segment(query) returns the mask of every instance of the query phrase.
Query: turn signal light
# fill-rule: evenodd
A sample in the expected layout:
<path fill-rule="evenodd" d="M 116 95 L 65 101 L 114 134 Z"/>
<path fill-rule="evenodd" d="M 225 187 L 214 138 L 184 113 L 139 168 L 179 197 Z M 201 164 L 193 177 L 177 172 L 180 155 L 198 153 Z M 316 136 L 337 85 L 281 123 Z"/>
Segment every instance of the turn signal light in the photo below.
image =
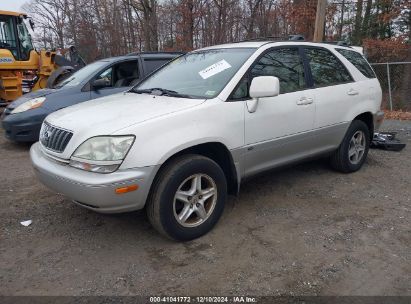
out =
<path fill-rule="evenodd" d="M 130 192 L 135 191 L 138 189 L 138 185 L 129 185 L 131 186 L 121 187 L 116 189 L 115 192 L 117 194 L 122 194 Z"/>

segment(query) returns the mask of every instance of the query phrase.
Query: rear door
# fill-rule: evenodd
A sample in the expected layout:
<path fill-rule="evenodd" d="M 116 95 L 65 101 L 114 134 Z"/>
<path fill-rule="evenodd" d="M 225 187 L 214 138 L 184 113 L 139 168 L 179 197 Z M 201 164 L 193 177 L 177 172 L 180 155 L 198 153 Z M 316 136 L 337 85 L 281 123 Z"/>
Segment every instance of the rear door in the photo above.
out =
<path fill-rule="evenodd" d="M 315 129 L 324 128 L 330 128 L 330 130 L 336 125 L 347 123 L 345 119 L 348 110 L 358 102 L 360 98 L 360 89 L 348 70 L 340 60 L 328 49 L 317 47 L 306 47 L 304 52 L 307 59 L 311 74 L 314 94 L 316 99 L 316 106 Z"/>
<path fill-rule="evenodd" d="M 342 141 L 350 122 L 346 120 L 347 115 L 351 108 L 355 106 L 359 101 L 361 97 L 359 94 L 361 90 L 346 67 L 330 50 L 320 47 L 313 47 L 305 47 L 304 52 L 310 71 L 312 89 L 316 102 L 316 110 L 314 128 L 314 135 L 312 143 L 316 148 L 319 153 L 331 151 L 337 148 Z"/>

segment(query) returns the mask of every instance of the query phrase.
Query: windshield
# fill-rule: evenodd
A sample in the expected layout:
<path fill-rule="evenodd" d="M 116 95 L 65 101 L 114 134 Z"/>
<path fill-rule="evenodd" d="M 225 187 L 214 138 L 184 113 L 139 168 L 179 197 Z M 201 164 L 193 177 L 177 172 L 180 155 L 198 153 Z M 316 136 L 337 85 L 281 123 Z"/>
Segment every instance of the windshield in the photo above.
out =
<path fill-rule="evenodd" d="M 168 91 L 180 94 L 182 96 L 188 96 L 194 98 L 213 98 L 218 95 L 239 69 L 255 50 L 250 48 L 235 48 L 229 49 L 208 50 L 190 53 L 176 59 L 165 66 L 153 74 L 133 89 L 133 91 L 146 93 L 153 89 L 161 89 L 162 93 Z"/>
<path fill-rule="evenodd" d="M 34 49 L 32 42 L 31 37 L 24 22 L 22 18 L 20 18 L 18 23 L 17 26 L 17 30 L 21 48 L 21 54 L 22 60 L 28 60 L 30 56 L 30 51 Z"/>
<path fill-rule="evenodd" d="M 76 86 L 82 83 L 87 80 L 92 76 L 104 66 L 108 63 L 104 61 L 98 61 L 93 63 L 92 63 L 82 68 L 76 72 L 68 78 L 60 82 L 56 87 L 56 88 L 60 88 L 64 86 L 67 87 L 71 87 Z"/>
<path fill-rule="evenodd" d="M 13 20 L 12 16 L 3 15 L 1 16 L 0 17 L 0 48 L 4 48 L 10 50 L 13 55 L 17 60 L 18 58 L 17 47 L 17 41 L 15 36 L 15 32 L 13 29 Z"/>

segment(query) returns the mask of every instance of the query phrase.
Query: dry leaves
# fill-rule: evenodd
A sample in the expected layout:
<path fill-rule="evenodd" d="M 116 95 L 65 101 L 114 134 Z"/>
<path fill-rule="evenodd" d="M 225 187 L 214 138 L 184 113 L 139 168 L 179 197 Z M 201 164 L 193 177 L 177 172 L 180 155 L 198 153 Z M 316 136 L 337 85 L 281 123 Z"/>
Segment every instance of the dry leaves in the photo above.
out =
<path fill-rule="evenodd" d="M 411 112 L 395 111 L 385 111 L 385 115 L 384 118 L 386 119 L 403 120 L 411 120 Z"/>

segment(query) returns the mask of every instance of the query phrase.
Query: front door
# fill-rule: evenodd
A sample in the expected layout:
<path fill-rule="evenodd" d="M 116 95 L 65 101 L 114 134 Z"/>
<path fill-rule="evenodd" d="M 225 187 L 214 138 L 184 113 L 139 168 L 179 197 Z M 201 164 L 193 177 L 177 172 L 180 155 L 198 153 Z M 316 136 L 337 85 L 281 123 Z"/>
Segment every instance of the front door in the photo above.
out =
<path fill-rule="evenodd" d="M 311 151 L 310 134 L 314 126 L 315 110 L 315 101 L 312 92 L 307 86 L 308 80 L 299 47 L 288 47 L 271 49 L 256 61 L 250 72 L 249 81 L 258 76 L 274 76 L 280 79 L 280 95 L 275 97 L 259 98 L 256 112 L 250 112 L 246 105 L 245 109 L 245 158 L 244 175 L 248 176 L 302 157 Z M 248 99 L 247 103 L 252 102 Z"/>

